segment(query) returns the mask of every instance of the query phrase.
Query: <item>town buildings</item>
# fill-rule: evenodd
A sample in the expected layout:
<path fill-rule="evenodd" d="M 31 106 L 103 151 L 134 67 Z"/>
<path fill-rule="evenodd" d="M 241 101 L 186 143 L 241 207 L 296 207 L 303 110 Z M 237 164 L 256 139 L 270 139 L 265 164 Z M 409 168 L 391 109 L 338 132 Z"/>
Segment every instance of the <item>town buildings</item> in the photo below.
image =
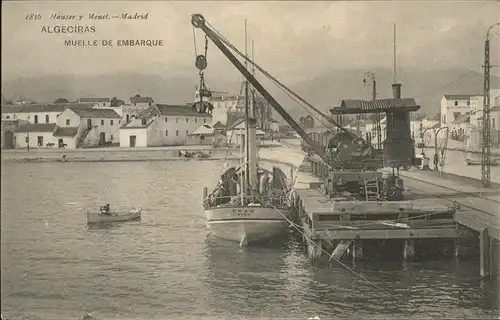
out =
<path fill-rule="evenodd" d="M 240 119 L 235 121 L 231 126 L 227 128 L 226 135 L 226 140 L 228 145 L 235 147 L 240 147 L 244 143 L 245 135 L 245 119 Z M 259 129 L 256 129 L 256 136 L 257 144 L 260 145 L 266 133 Z"/>
<path fill-rule="evenodd" d="M 207 101 L 211 103 L 214 108 L 212 111 L 212 124 L 215 124 L 216 122 L 220 122 L 225 125 L 229 124 L 228 123 L 228 113 L 240 112 L 244 112 L 245 101 L 245 97 L 240 95 L 232 95 L 227 92 L 219 91 L 210 91 L 212 97 L 208 98 L 204 97 L 202 101 Z M 198 102 L 200 99 L 199 91 L 195 91 L 194 102 Z"/>
<path fill-rule="evenodd" d="M 111 107 L 111 98 L 78 98 L 77 101 L 79 103 L 84 103 L 93 105 L 93 107 Z"/>
<path fill-rule="evenodd" d="M 189 105 L 172 105 L 156 104 L 145 109 L 138 114 L 131 117 L 120 129 L 120 147 L 137 147 L 166 146 L 183 145 L 188 140 L 189 134 L 194 132 L 203 125 L 212 123 L 212 117 L 207 113 L 200 113 L 193 110 Z"/>
<path fill-rule="evenodd" d="M 461 115 L 469 114 L 471 110 L 471 99 L 476 96 L 480 96 L 482 94 L 446 94 L 442 97 L 441 102 L 440 114 L 441 116 L 441 127 L 447 126 L 452 131 L 454 126 L 453 122 Z"/>

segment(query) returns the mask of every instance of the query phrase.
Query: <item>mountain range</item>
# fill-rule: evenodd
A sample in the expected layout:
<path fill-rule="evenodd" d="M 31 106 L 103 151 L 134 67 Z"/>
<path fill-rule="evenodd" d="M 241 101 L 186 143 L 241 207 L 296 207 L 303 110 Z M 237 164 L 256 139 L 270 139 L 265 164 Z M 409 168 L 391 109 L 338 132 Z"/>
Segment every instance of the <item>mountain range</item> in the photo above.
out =
<path fill-rule="evenodd" d="M 199 82 L 197 73 L 189 72 L 186 76 L 152 75 L 137 73 L 123 73 L 100 75 L 55 75 L 36 77 L 25 77 L 12 80 L 2 81 L 2 97 L 14 100 L 23 97 L 40 102 L 50 103 L 60 97 L 72 100 L 81 97 L 116 97 L 125 101 L 136 94 L 143 96 L 152 96 L 157 103 L 182 104 L 193 101 L 194 92 Z M 439 112 L 441 98 L 445 94 L 456 93 L 479 94 L 483 92 L 484 77 L 482 73 L 465 69 L 450 69 L 446 70 L 398 70 L 397 82 L 402 84 L 402 97 L 414 98 L 421 107 L 421 113 L 433 115 Z M 341 99 L 361 99 L 370 100 L 372 96 L 371 82 L 364 85 L 363 80 L 366 70 L 357 69 L 330 70 L 321 75 L 313 76 L 287 86 L 326 114 L 331 107 L 338 106 Z M 391 85 L 394 81 L 393 72 L 389 69 L 371 69 L 376 76 L 377 90 L 377 98 L 392 98 Z M 294 117 L 307 112 L 295 103 L 276 87 L 271 87 L 266 80 L 263 84 Z M 237 93 L 242 85 L 237 80 L 220 77 L 212 79 L 207 75 L 207 86 L 211 89 Z M 500 88 L 500 77 L 491 76 L 491 88 Z"/>

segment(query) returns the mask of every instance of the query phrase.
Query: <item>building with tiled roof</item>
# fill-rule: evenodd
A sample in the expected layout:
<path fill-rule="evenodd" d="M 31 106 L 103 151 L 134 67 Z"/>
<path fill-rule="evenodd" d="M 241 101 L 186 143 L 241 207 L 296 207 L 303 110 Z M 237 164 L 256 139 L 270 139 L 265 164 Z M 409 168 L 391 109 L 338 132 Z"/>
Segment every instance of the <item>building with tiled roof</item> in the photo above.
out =
<path fill-rule="evenodd" d="M 145 109 L 130 117 L 120 129 L 120 146 L 125 147 L 143 147 L 154 146 L 181 145 L 185 144 L 190 133 L 195 132 L 202 124 L 211 124 L 212 120 L 210 114 L 197 112 L 189 105 L 178 105 L 156 104 Z"/>
<path fill-rule="evenodd" d="M 474 110 L 475 101 L 477 101 L 477 97 L 484 95 L 482 94 L 454 94 L 444 94 L 441 100 L 440 113 L 440 121 L 441 127 L 447 126 L 451 128 L 453 126 L 453 122 L 458 116 L 469 113 Z"/>
<path fill-rule="evenodd" d="M 60 103 L 56 104 L 35 104 L 13 105 L 7 105 L 1 106 L 2 120 L 17 119 L 27 121 L 31 123 L 55 123 L 57 116 L 67 108 L 70 107 L 76 109 L 88 109 L 92 108 L 93 104 L 77 103 Z"/>
<path fill-rule="evenodd" d="M 154 99 L 151 97 L 142 97 L 138 95 L 137 95 L 133 97 L 130 97 L 130 104 L 133 106 L 137 106 L 148 107 L 154 105 Z"/>

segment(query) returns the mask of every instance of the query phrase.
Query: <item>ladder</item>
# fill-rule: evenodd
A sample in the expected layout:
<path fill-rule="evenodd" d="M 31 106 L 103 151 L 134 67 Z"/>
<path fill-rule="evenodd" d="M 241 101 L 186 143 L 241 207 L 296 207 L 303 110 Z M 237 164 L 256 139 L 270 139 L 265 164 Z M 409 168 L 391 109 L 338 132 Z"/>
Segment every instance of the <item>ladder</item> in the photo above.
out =
<path fill-rule="evenodd" d="M 372 180 L 370 180 L 364 179 L 364 192 L 366 199 L 366 201 L 376 201 L 380 199 L 380 194 L 379 183 L 378 179 Z"/>

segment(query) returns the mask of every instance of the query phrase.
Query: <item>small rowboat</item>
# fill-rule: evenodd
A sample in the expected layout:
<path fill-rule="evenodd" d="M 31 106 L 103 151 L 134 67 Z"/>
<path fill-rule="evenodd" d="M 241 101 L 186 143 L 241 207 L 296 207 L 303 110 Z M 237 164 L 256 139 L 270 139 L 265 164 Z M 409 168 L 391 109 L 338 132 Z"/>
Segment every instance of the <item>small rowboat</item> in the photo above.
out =
<path fill-rule="evenodd" d="M 121 222 L 136 220 L 141 218 L 142 209 L 140 208 L 138 209 L 134 209 L 129 211 L 125 213 L 115 212 L 111 212 L 110 214 L 102 213 L 97 213 L 87 212 L 87 218 L 88 224 L 106 223 Z"/>

